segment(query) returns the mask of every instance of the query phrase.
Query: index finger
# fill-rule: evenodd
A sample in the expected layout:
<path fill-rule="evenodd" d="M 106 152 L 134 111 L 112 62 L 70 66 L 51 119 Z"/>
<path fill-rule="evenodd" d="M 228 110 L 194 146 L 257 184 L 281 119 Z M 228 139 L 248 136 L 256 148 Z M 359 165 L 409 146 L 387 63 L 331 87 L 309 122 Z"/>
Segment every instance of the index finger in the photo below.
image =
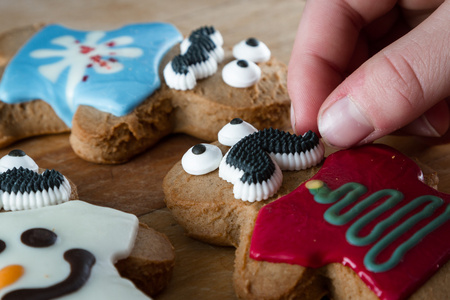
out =
<path fill-rule="evenodd" d="M 300 23 L 294 44 L 288 70 L 288 89 L 292 104 L 291 118 L 295 132 L 301 134 L 309 129 L 318 133 L 317 117 L 320 107 L 329 94 L 345 79 L 345 71 L 355 51 L 361 29 L 367 24 L 389 12 L 397 2 L 393 0 L 367 1 L 349 0 L 338 0 L 334 1 L 324 0 L 312 0 L 307 2 Z"/>

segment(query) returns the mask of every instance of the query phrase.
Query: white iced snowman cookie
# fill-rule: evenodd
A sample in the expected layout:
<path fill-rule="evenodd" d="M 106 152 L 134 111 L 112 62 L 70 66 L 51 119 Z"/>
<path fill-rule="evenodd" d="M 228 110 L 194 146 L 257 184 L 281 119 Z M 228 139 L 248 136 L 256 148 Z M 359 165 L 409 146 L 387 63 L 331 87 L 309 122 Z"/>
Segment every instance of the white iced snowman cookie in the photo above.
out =
<path fill-rule="evenodd" d="M 52 170 L 42 171 L 34 161 L 21 150 L 14 150 L 0 160 L 0 203 L 4 211 L 0 215 L 0 299 L 148 299 L 148 295 L 154 295 L 163 289 L 170 279 L 174 263 L 174 253 L 173 248 L 167 237 L 139 222 L 136 216 L 112 209 L 96 206 L 78 200 L 75 186 L 59 172 Z"/>
<path fill-rule="evenodd" d="M 81 201 L 72 201 L 62 204 L 33 210 L 5 213 L 0 216 L 0 294 L 3 299 L 145 299 L 149 298 L 134 287 L 131 282 L 121 277 L 114 266 L 115 261 L 128 257 L 133 247 L 138 227 L 138 219 L 133 215 L 107 208 L 98 207 Z"/>

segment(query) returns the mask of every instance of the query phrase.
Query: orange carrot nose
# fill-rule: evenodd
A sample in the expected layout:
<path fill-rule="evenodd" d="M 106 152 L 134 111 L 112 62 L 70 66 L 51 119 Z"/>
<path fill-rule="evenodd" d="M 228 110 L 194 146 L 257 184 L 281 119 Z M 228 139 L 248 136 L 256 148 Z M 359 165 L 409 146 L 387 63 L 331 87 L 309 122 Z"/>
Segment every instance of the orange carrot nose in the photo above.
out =
<path fill-rule="evenodd" d="M 12 284 L 18 280 L 22 276 L 24 272 L 24 268 L 22 266 L 18 265 L 9 265 L 0 270 L 0 289 Z"/>

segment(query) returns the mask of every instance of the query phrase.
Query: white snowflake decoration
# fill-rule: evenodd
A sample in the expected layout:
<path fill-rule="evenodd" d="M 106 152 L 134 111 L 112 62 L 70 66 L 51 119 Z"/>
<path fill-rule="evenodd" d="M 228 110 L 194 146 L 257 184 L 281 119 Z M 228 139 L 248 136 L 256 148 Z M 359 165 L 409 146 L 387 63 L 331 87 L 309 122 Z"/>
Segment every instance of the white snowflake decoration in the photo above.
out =
<path fill-rule="evenodd" d="M 43 65 L 39 67 L 39 72 L 53 83 L 57 81 L 63 71 L 69 68 L 69 70 L 65 92 L 68 105 L 73 111 L 73 97 L 76 86 L 81 82 L 87 80 L 86 69 L 91 68 L 101 74 L 109 74 L 121 71 L 125 67 L 114 57 L 122 57 L 135 58 L 143 55 L 143 49 L 133 47 L 123 48 L 114 48 L 117 46 L 124 46 L 133 43 L 133 38 L 129 36 L 120 36 L 101 43 L 98 42 L 107 34 L 103 31 L 93 31 L 86 34 L 86 39 L 82 42 L 69 35 L 59 37 L 52 40 L 50 43 L 64 47 L 66 49 L 39 49 L 30 53 L 31 58 L 42 58 L 61 57 L 61 60 L 51 64 Z"/>

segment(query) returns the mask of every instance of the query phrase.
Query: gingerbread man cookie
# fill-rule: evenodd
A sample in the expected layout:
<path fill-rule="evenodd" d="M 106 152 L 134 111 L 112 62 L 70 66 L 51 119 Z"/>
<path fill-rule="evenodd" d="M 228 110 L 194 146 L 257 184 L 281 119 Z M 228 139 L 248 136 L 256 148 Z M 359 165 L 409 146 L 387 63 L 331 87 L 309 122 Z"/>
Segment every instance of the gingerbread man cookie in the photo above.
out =
<path fill-rule="evenodd" d="M 284 298 L 319 299 L 327 294 L 332 299 L 444 299 L 450 294 L 448 281 L 450 245 L 444 234 L 450 229 L 450 196 L 439 192 L 428 185 L 434 183 L 432 176 L 424 176 L 417 164 L 394 149 L 381 145 L 371 145 L 337 152 L 327 157 L 322 165 L 313 166 L 303 170 L 284 172 L 281 186 L 266 200 L 251 202 L 242 200 L 236 192 L 236 186 L 220 178 L 221 169 L 198 176 L 186 172 L 181 164 L 175 165 L 165 178 L 164 187 L 167 205 L 179 223 L 186 228 L 189 235 L 210 243 L 237 246 L 234 277 L 235 290 L 239 297 L 247 299 L 277 299 Z M 260 159 L 255 167 L 250 159 L 239 159 L 237 171 L 230 175 L 236 181 L 255 176 L 244 175 L 247 169 L 266 170 L 271 163 Z M 222 165 L 238 143 L 230 148 L 218 145 L 223 151 Z M 274 153 L 266 148 L 265 152 L 277 164 Z M 296 146 L 285 146 L 288 149 L 302 148 L 297 141 Z M 239 141 L 251 141 L 254 133 Z M 311 146 L 304 149 L 314 149 L 313 137 Z M 251 146 L 255 142 L 249 142 L 247 147 L 256 148 Z"/>
<path fill-rule="evenodd" d="M 146 299 L 160 291 L 168 284 L 174 264 L 174 250 L 166 237 L 138 221 L 136 216 L 116 210 L 92 205 L 77 199 L 75 186 L 57 170 L 47 170 L 42 172 L 35 162 L 21 150 L 14 150 L 0 160 L 0 183 L 1 203 L 4 211 L 0 216 L 0 299 Z"/>
<path fill-rule="evenodd" d="M 0 146 L 5 146 L 17 140 L 32 136 L 71 131 L 70 142 L 76 154 L 89 161 L 100 163 L 121 163 L 146 150 L 163 137 L 171 133 L 182 132 L 210 141 L 214 140 L 217 133 L 233 116 L 239 116 L 252 122 L 258 128 L 272 126 L 280 128 L 288 126 L 289 100 L 286 87 L 286 67 L 270 55 L 267 46 L 255 39 L 248 39 L 248 43 L 236 45 L 234 52 L 237 58 L 233 58 L 230 50 L 222 48 L 223 42 L 220 32 L 211 27 L 202 27 L 183 40 L 182 36 L 173 25 L 163 23 L 132 24 L 112 31 L 86 31 L 72 30 L 59 25 L 48 25 L 41 28 L 29 27 L 5 33 L 0 37 L 0 60 L 3 64 L 0 86 Z"/>

